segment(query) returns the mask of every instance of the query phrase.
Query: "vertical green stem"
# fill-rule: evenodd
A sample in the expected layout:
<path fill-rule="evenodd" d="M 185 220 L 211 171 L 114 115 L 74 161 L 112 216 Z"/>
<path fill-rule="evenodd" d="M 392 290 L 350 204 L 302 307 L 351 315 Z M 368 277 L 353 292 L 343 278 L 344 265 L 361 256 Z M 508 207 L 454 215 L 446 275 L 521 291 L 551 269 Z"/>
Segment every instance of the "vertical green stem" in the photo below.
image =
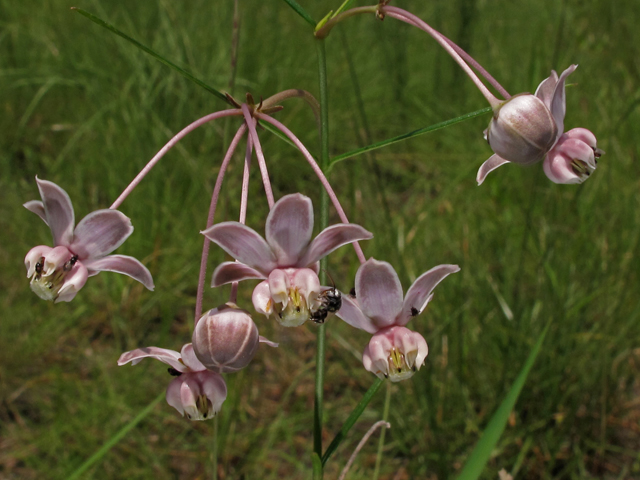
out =
<path fill-rule="evenodd" d="M 322 452 L 323 396 L 326 327 L 323 323 L 318 329 L 317 338 L 315 394 L 313 439 L 314 437 L 314 453 L 321 458 Z M 326 173 L 329 166 L 328 110 L 328 98 L 325 45 L 323 40 L 316 40 L 316 47 L 318 58 L 321 115 L 320 128 L 320 140 L 321 144 L 320 167 Z M 321 196 L 321 207 L 320 230 L 324 229 L 328 226 L 329 214 L 329 199 L 327 193 L 322 189 Z M 326 283 L 326 256 L 321 262 L 320 280 L 321 284 Z M 314 469 L 313 480 L 321 480 L 323 475 L 322 466 Z"/>
<path fill-rule="evenodd" d="M 211 449 L 212 475 L 212 480 L 218 480 L 218 421 L 219 415 L 215 415 L 213 422 L 213 435 Z"/>
<path fill-rule="evenodd" d="M 377 480 L 379 476 L 381 463 L 382 458 L 385 439 L 386 428 L 382 428 L 380 437 L 379 442 L 374 472 L 373 476 L 373 480 Z M 391 382 L 386 382 L 386 391 L 384 407 L 383 412 L 383 420 L 388 421 L 390 405 L 391 393 Z"/>

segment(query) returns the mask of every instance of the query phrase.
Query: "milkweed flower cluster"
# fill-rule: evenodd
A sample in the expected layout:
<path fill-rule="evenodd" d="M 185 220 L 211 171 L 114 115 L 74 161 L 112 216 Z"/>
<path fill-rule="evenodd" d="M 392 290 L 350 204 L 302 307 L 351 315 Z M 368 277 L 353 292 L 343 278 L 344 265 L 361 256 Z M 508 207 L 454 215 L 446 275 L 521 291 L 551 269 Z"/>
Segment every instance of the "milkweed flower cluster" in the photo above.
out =
<path fill-rule="evenodd" d="M 275 104 L 292 97 L 303 97 L 313 106 L 318 104 L 309 93 L 302 90 L 287 90 L 256 104 L 249 94 L 245 104 L 226 96 L 232 108 L 206 115 L 182 129 L 155 155 L 109 208 L 92 212 L 75 225 L 74 212 L 68 193 L 52 182 L 35 178 L 42 201 L 30 201 L 23 205 L 42 218 L 52 231 L 53 246 L 38 245 L 29 251 L 24 260 L 31 288 L 40 298 L 56 302 L 70 302 L 90 277 L 104 271 L 126 274 L 152 291 L 155 287 L 149 270 L 137 259 L 122 254 L 110 255 L 134 232 L 130 219 L 117 209 L 157 163 L 179 140 L 204 124 L 225 117 L 240 117 L 240 125 L 221 163 L 208 212 L 198 286 L 191 343 L 185 343 L 180 352 L 156 347 L 138 348 L 121 354 L 118 365 L 136 364 L 145 358 L 154 358 L 168 365 L 173 378 L 166 389 L 166 402 L 190 420 L 207 420 L 219 412 L 228 393 L 223 376 L 246 368 L 254 358 L 261 342 L 272 347 L 279 346 L 261 336 L 250 312 L 238 306 L 238 284 L 246 280 L 261 280 L 250 293 L 254 311 L 283 327 L 299 327 L 308 322 L 320 324 L 335 315 L 349 325 L 372 335 L 362 353 L 363 368 L 381 378 L 396 382 L 408 379 L 424 365 L 429 348 L 423 335 L 406 327 L 412 318 L 424 312 L 436 286 L 449 275 L 461 269 L 455 264 L 438 265 L 419 276 L 404 295 L 399 277 L 391 264 L 371 258 L 367 259 L 358 242 L 373 239 L 373 234 L 360 225 L 350 223 L 331 185 L 305 146 L 288 128 L 270 115 L 283 107 Z M 480 185 L 491 171 L 507 163 L 529 165 L 542 162 L 545 174 L 555 183 L 581 183 L 595 171 L 602 150 L 598 149 L 595 135 L 585 128 L 564 129 L 566 79 L 578 66 L 572 65 L 559 76 L 553 70 L 534 92 L 511 96 L 493 77 L 463 50 L 419 18 L 382 0 L 374 7 L 361 7 L 340 13 L 315 31 L 317 36 L 325 36 L 336 22 L 356 13 L 375 12 L 378 18 L 392 17 L 426 31 L 447 50 L 480 89 L 494 111 L 484 136 L 494 153 L 479 169 L 476 180 Z M 310 198 L 298 192 L 274 198 L 267 163 L 256 128 L 259 122 L 270 123 L 298 148 L 324 188 L 342 222 L 325 228 L 313 239 L 314 213 Z M 246 150 L 238 221 L 214 222 L 217 204 L 226 171 L 239 144 L 246 134 Z M 353 291 L 346 295 L 334 286 L 321 286 L 319 261 L 346 244 L 352 245 L 360 263 Z M 251 163 L 255 154 L 269 209 L 263 236 L 245 224 Z M 232 284 L 228 302 L 203 313 L 203 298 L 209 249 L 211 242 L 232 257 L 215 268 L 210 284 L 214 288 Z M 475 68 L 505 99 L 497 99 L 476 75 Z"/>

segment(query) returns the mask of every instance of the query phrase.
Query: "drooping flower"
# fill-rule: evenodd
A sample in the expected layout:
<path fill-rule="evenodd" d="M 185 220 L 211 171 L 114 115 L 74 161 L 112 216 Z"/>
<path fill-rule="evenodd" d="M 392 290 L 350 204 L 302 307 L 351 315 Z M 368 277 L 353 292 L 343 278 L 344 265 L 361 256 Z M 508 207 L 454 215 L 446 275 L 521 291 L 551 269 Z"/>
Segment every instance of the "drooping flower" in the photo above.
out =
<path fill-rule="evenodd" d="M 235 372 L 247 366 L 254 356 L 260 343 L 265 343 L 273 347 L 279 346 L 259 335 L 258 330 L 249 313 L 232 303 L 228 303 L 205 313 L 198 321 L 194 330 L 192 341 L 194 351 L 197 358 L 208 370 L 220 373 Z"/>
<path fill-rule="evenodd" d="M 74 229 L 74 212 L 68 193 L 52 182 L 36 178 L 42 201 L 33 200 L 23 204 L 27 209 L 37 214 L 50 227 L 53 237 L 54 248 L 42 245 L 32 248 L 25 257 L 25 265 L 27 269 L 27 277 L 31 278 L 31 289 L 41 298 L 58 302 L 71 301 L 86 282 L 88 277 L 95 275 L 102 271 L 110 271 L 125 274 L 140 282 L 151 291 L 154 287 L 153 280 L 148 269 L 133 257 L 121 255 L 107 255 L 120 246 L 134 230 L 129 218 L 117 210 L 106 209 L 94 211 L 82 219 Z"/>
<path fill-rule="evenodd" d="M 480 185 L 490 172 L 509 162 L 528 165 L 544 160 L 543 168 L 549 179 L 556 183 L 581 183 L 596 169 L 596 160 L 603 152 L 597 148 L 595 136 L 586 129 L 574 129 L 564 133 L 564 119 L 566 111 L 565 80 L 578 66 L 571 65 L 559 77 L 555 71 L 539 85 L 534 95 L 528 94 L 517 95 L 504 102 L 494 109 L 493 117 L 488 128 L 485 132 L 485 137 L 495 153 L 480 168 L 477 175 L 477 181 Z"/>
<path fill-rule="evenodd" d="M 170 366 L 169 373 L 177 378 L 171 381 L 166 392 L 167 403 L 173 407 L 183 416 L 191 420 L 206 420 L 212 418 L 220 411 L 221 407 L 227 396 L 227 389 L 224 380 L 220 374 L 207 370 L 195 355 L 193 347 L 190 343 L 183 346 L 181 352 L 155 347 L 146 347 L 123 353 L 118 360 L 118 365 L 122 366 L 129 362 L 135 365 L 147 357 L 155 358 Z"/>
<path fill-rule="evenodd" d="M 395 382 L 408 378 L 421 367 L 428 353 L 426 341 L 419 333 L 413 332 L 405 327 L 408 322 L 423 311 L 432 297 L 432 291 L 445 277 L 460 270 L 457 265 L 438 265 L 417 278 L 405 296 L 397 274 L 389 263 L 370 259 L 358 269 L 355 282 L 355 296 L 343 295 L 341 308 L 336 315 L 349 324 L 374 335 L 363 353 L 363 363 L 366 369 L 382 378 L 387 378 Z"/>
<path fill-rule="evenodd" d="M 325 287 L 321 287 L 317 274 L 319 260 L 341 246 L 359 240 L 370 239 L 373 235 L 357 224 L 338 224 L 328 227 L 311 240 L 314 220 L 312 203 L 309 198 L 298 193 L 284 196 L 274 205 L 267 218 L 265 228 L 265 239 L 252 229 L 238 222 L 222 222 L 202 232 L 209 239 L 235 258 L 239 262 L 224 262 L 213 272 L 212 287 L 247 279 L 266 279 L 255 288 L 252 297 L 255 309 L 285 326 L 299 326 L 309 319 L 313 312 L 322 305 L 316 300 Z"/>

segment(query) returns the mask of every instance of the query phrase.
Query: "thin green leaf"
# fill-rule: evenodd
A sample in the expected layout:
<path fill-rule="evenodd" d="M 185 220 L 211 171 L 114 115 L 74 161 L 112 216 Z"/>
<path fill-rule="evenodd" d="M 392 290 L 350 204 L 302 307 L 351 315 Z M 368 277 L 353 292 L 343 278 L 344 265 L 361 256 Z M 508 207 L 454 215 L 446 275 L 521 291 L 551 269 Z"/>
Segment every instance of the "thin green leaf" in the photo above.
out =
<path fill-rule="evenodd" d="M 346 435 L 356 422 L 375 394 L 384 382 L 384 380 L 377 378 L 373 385 L 371 386 L 362 399 L 354 409 L 345 422 L 340 430 L 326 450 L 322 458 L 322 465 L 324 466 L 329 458 L 336 450 L 342 441 L 345 439 Z"/>
<path fill-rule="evenodd" d="M 126 34 L 115 27 L 96 16 L 82 9 L 74 7 L 71 8 L 95 23 L 118 35 L 131 43 L 135 46 L 176 71 L 189 80 L 193 82 L 219 98 L 227 103 L 230 103 L 226 96 L 219 91 L 203 82 L 187 71 L 183 69 L 154 51 Z"/>
<path fill-rule="evenodd" d="M 314 27 L 316 26 L 316 23 L 309 13 L 308 13 L 294 0 L 283 0 L 307 22 Z"/>
<path fill-rule="evenodd" d="M 98 450 L 72 473 L 66 480 L 74 480 L 78 478 L 89 468 L 104 457 L 109 451 L 113 447 L 132 429 L 142 420 L 146 417 L 161 400 L 165 398 L 166 393 L 163 391 L 147 406 L 134 418 L 129 422 L 112 437 Z"/>
<path fill-rule="evenodd" d="M 352 157 L 396 143 L 414 137 L 437 130 L 483 115 L 492 111 L 491 106 L 483 109 L 473 112 L 445 121 L 385 140 L 333 157 L 330 161 L 330 169 L 337 163 Z"/>
<path fill-rule="evenodd" d="M 541 348 L 542 344 L 552 321 L 549 321 L 536 342 L 519 374 L 511 388 L 499 407 L 492 417 L 476 446 L 471 454 L 457 480 L 476 480 L 481 474 L 506 426 L 510 414 L 514 407 L 531 369 Z"/>

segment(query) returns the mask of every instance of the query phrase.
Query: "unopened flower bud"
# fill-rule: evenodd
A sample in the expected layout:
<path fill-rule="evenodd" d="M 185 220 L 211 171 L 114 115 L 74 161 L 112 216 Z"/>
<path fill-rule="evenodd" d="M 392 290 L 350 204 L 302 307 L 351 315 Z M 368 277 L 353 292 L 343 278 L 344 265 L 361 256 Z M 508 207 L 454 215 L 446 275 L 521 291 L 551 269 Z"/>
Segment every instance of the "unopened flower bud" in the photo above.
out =
<path fill-rule="evenodd" d="M 574 184 L 584 182 L 597 167 L 597 160 L 604 152 L 596 147 L 596 137 L 589 130 L 582 128 L 575 128 L 562 135 L 558 142 L 544 160 L 543 167 L 545 173 L 549 179 L 558 184 Z"/>
<path fill-rule="evenodd" d="M 428 347 L 424 338 L 418 333 L 401 326 L 392 326 L 381 330 L 374 334 L 363 354 L 363 362 L 365 369 L 375 374 L 381 378 L 387 378 L 393 382 L 397 382 L 410 378 L 423 364 L 428 352 Z"/>
<path fill-rule="evenodd" d="M 192 339 L 193 347 L 196 355 L 200 362 L 209 370 L 221 373 L 238 371 L 246 366 L 254 358 L 260 339 L 257 328 L 248 312 L 231 303 L 222 306 L 206 312 L 200 319 L 195 328 Z"/>
<path fill-rule="evenodd" d="M 495 153 L 506 160 L 523 165 L 533 164 L 543 159 L 555 143 L 558 135 L 558 127 L 550 110 L 540 98 L 530 94 L 517 95 L 506 101 L 496 108 L 489 126 L 485 133 L 485 137 Z"/>
<path fill-rule="evenodd" d="M 182 373 L 169 384 L 166 393 L 167 403 L 173 407 L 182 415 L 191 420 L 206 420 L 213 417 L 219 412 L 227 394 L 226 384 L 221 376 L 217 373 L 208 371 Z"/>

